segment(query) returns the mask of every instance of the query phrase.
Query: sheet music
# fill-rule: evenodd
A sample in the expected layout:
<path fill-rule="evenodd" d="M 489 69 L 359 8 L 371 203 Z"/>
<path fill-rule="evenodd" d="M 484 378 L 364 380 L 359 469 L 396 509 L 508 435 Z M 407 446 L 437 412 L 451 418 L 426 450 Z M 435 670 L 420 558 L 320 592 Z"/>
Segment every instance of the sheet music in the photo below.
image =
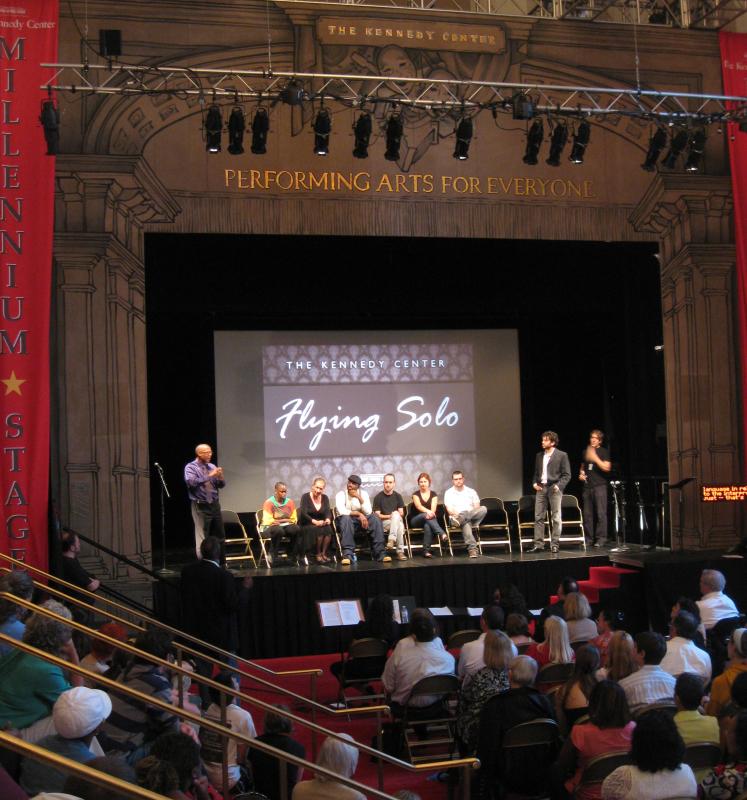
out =
<path fill-rule="evenodd" d="M 323 627 L 328 627 L 343 625 L 340 611 L 339 604 L 335 602 L 320 602 L 319 605 L 321 618 Z"/>
<path fill-rule="evenodd" d="M 435 617 L 442 616 L 454 616 L 449 608 L 444 606 L 444 607 L 433 608 L 429 608 L 429 610 Z"/>
<path fill-rule="evenodd" d="M 481 616 L 483 612 L 483 608 L 479 607 L 467 607 L 467 612 L 469 616 L 473 617 L 477 617 Z"/>
<path fill-rule="evenodd" d="M 361 616 L 359 612 L 359 606 L 358 601 L 350 600 L 346 601 L 339 601 L 339 613 L 342 625 L 354 625 L 361 621 Z"/>

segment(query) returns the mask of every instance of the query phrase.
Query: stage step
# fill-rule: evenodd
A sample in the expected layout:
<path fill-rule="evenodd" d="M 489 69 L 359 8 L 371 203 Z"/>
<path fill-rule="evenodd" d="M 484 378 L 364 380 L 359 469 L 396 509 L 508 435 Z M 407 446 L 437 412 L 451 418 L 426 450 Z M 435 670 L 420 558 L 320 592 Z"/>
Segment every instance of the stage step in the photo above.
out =
<path fill-rule="evenodd" d="M 624 574 L 634 574 L 635 570 L 624 569 L 612 566 L 592 566 L 589 570 L 589 581 L 599 588 L 619 588 L 621 577 Z"/>

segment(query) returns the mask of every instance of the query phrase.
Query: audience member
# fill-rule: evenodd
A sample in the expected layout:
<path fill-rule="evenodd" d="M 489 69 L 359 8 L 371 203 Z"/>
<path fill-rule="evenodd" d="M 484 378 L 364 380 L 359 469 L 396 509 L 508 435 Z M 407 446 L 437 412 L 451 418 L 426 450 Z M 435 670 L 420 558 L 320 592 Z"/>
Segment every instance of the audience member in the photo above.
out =
<path fill-rule="evenodd" d="M 0 661 L 0 728 L 10 728 L 16 736 L 32 743 L 55 732 L 51 714 L 55 702 L 64 691 L 83 683 L 79 674 L 71 673 L 69 682 L 61 668 L 30 654 L 15 650 Z M 23 642 L 45 652 L 65 659 L 75 666 L 79 664 L 78 656 L 72 641 L 71 629 L 68 625 L 36 612 L 29 619 L 23 635 Z M 61 617 L 71 620 L 71 611 L 56 601 L 50 600 L 43 604 L 45 608 Z"/>
<path fill-rule="evenodd" d="M 588 642 L 597 635 L 597 625 L 591 618 L 591 608 L 587 598 L 581 592 L 570 592 L 566 597 L 564 603 L 564 615 L 568 628 L 569 639 L 571 643 Z"/>
<path fill-rule="evenodd" d="M 675 677 L 684 672 L 691 672 L 701 675 L 706 682 L 710 680 L 711 674 L 711 659 L 706 651 L 696 646 L 693 640 L 697 630 L 698 623 L 694 616 L 686 611 L 680 611 L 670 624 L 670 633 L 671 637 L 667 644 L 666 654 L 661 663 L 661 668 Z"/>
<path fill-rule="evenodd" d="M 104 640 L 93 637 L 90 643 L 90 652 L 80 660 L 80 665 L 91 672 L 104 675 L 109 670 L 117 648 Z M 108 622 L 98 628 L 99 633 L 122 642 L 127 642 L 127 630 L 116 622 Z M 90 688 L 96 688 L 96 683 L 84 678 L 84 684 Z"/>
<path fill-rule="evenodd" d="M 64 786 L 64 793 L 89 800 L 129 800 L 129 796 L 107 787 L 94 784 L 82 776 L 69 775 Z M 101 756 L 90 761 L 86 764 L 90 768 L 129 783 L 137 784 L 136 771 L 121 758 Z"/>
<path fill-rule="evenodd" d="M 697 601 L 701 619 L 706 631 L 710 630 L 721 620 L 739 617 L 739 612 L 733 600 L 723 593 L 726 583 L 724 575 L 716 570 L 706 569 L 701 573 L 700 584 L 701 600 Z"/>
<path fill-rule="evenodd" d="M 516 613 L 511 613 L 506 620 L 506 633 L 509 637 L 517 649 L 525 648 L 535 643 L 530 634 L 528 621 L 526 616 Z"/>
<path fill-rule="evenodd" d="M 292 720 L 285 716 L 272 712 L 266 712 L 264 720 L 264 732 L 256 740 L 300 758 L 306 758 L 305 747 L 290 736 L 293 731 Z M 277 758 L 255 748 L 251 748 L 249 753 L 254 783 L 254 790 L 271 798 L 280 796 L 280 770 Z M 287 796 L 290 797 L 295 785 L 301 777 L 302 770 L 289 762 L 286 766 Z M 288 706 L 276 705 L 279 710 L 289 712 Z"/>
<path fill-rule="evenodd" d="M 0 633 L 21 641 L 25 628 L 24 620 L 27 615 L 26 610 L 9 600 L 0 597 Z M 34 589 L 34 582 L 27 572 L 19 570 L 14 570 L 0 578 L 0 591 L 11 594 L 27 601 L 31 599 Z M 4 656 L 13 651 L 12 645 L 0 642 L 0 657 Z"/>
<path fill-rule="evenodd" d="M 37 742 L 38 746 L 83 765 L 97 756 L 91 748 L 92 742 L 104 721 L 111 714 L 112 704 L 106 692 L 81 686 L 64 691 L 54 704 L 52 716 L 56 733 L 42 738 Z M 30 795 L 42 792 L 62 792 L 68 775 L 34 758 L 26 757 L 21 761 L 20 785 Z"/>
<path fill-rule="evenodd" d="M 139 761 L 136 768 L 142 785 L 152 791 L 167 794 L 173 798 L 187 797 L 187 793 L 195 798 L 203 798 L 210 796 L 207 779 L 202 770 L 199 745 L 189 736 L 183 733 L 174 732 L 161 734 L 152 744 L 149 755 Z M 174 779 L 175 774 L 177 791 L 164 792 L 161 788 L 154 788 L 158 782 L 167 787 Z"/>
<path fill-rule="evenodd" d="M 207 775 L 211 784 L 220 792 L 223 786 L 223 761 L 227 763 L 228 786 L 233 793 L 250 790 L 251 786 L 250 775 L 245 766 L 248 745 L 233 738 L 228 737 L 225 757 L 223 753 L 223 736 L 204 727 L 200 729 L 201 753 Z M 222 723 L 221 704 L 221 692 L 217 688 L 209 687 L 211 702 L 205 713 L 206 718 L 230 728 L 232 732 L 254 739 L 257 734 L 251 714 L 240 706 L 238 700 L 232 693 L 239 691 L 239 680 L 235 674 L 227 671 L 221 671 L 212 679 L 231 690 L 225 697 L 225 722 Z"/>
<path fill-rule="evenodd" d="M 732 685 L 739 674 L 747 672 L 747 628 L 737 628 L 733 632 L 729 640 L 728 648 L 729 664 L 721 674 L 713 680 L 710 693 L 710 699 L 707 706 L 707 714 L 719 717 L 730 702 Z"/>
<path fill-rule="evenodd" d="M 402 716 L 405 705 L 417 708 L 415 716 L 424 719 L 440 709 L 441 698 L 423 695 L 410 699 L 410 693 L 415 684 L 423 678 L 433 675 L 454 674 L 454 657 L 445 649 L 442 641 L 436 634 L 435 620 L 428 609 L 419 608 L 413 611 L 410 626 L 411 634 L 399 641 L 387 662 L 382 675 L 382 682 L 385 690 L 391 697 L 391 708 L 393 716 Z"/>
<path fill-rule="evenodd" d="M 541 613 L 539 619 L 536 623 L 534 636 L 537 641 L 542 641 L 544 634 L 544 625 L 547 618 L 554 616 L 564 619 L 564 602 L 567 595 L 573 592 L 578 592 L 578 585 L 574 577 L 566 576 L 561 581 L 556 590 L 557 598 L 556 602 L 544 608 Z"/>
<path fill-rule="evenodd" d="M 599 670 L 598 678 L 619 681 L 637 671 L 638 665 L 635 656 L 635 644 L 631 636 L 626 631 L 615 631 L 610 639 L 608 647 L 608 665 Z"/>
<path fill-rule="evenodd" d="M 292 800 L 365 800 L 365 796 L 353 788 L 344 785 L 324 775 L 316 773 L 312 780 L 297 783 L 293 789 Z M 331 738 L 327 738 L 322 744 L 316 761 L 317 765 L 347 778 L 351 778 L 357 767 L 359 753 L 355 746 L 346 742 Z M 342 738 L 351 742 L 354 740 L 347 734 L 341 734 Z"/>
<path fill-rule="evenodd" d="M 496 630 L 489 630 L 484 635 L 481 659 L 485 666 L 473 673 L 471 679 L 463 685 L 460 696 L 456 729 L 462 755 L 472 753 L 476 749 L 479 731 L 480 713 L 485 703 L 494 695 L 509 689 L 508 666 L 515 655 L 511 641 L 503 632 Z"/>
<path fill-rule="evenodd" d="M 538 665 L 541 667 L 551 663 L 571 663 L 576 657 L 570 645 L 566 621 L 560 617 L 550 616 L 545 623 L 545 640 L 538 644 L 531 645 L 527 650 L 527 654 L 537 661 Z"/>
<path fill-rule="evenodd" d="M 491 605 L 485 607 L 480 618 L 480 627 L 482 632 L 479 638 L 462 646 L 457 667 L 457 674 L 464 686 L 468 685 L 473 675 L 485 667 L 485 662 L 483 658 L 484 643 L 487 632 L 492 631 L 502 631 L 504 624 L 504 615 L 500 606 Z M 518 651 L 511 642 L 510 647 L 513 656 L 518 655 Z"/>
<path fill-rule="evenodd" d="M 600 655 L 600 662 L 602 667 L 606 667 L 608 662 L 608 649 L 613 633 L 619 629 L 622 622 L 622 616 L 621 612 L 608 608 L 604 608 L 600 610 L 596 623 L 597 635 L 588 642 L 598 648 Z"/>
<path fill-rule="evenodd" d="M 614 681 L 604 680 L 594 685 L 589 698 L 589 720 L 587 724 L 573 726 L 565 742 L 554 771 L 554 784 L 558 787 L 563 780 L 565 790 L 577 800 L 599 800 L 601 796 L 601 784 L 579 786 L 584 769 L 591 760 L 603 754 L 630 750 L 635 722 L 631 721 L 628 705 L 623 689 Z M 559 796 L 563 793 L 556 789 Z"/>
<path fill-rule="evenodd" d="M 726 742 L 728 759 L 715 767 L 702 779 L 701 786 L 702 796 L 708 800 L 733 800 L 743 794 L 747 789 L 747 711 L 741 711 L 727 728 L 726 733 Z"/>
<path fill-rule="evenodd" d="M 696 797 L 697 784 L 691 768 L 683 762 L 685 746 L 670 715 L 660 710 L 644 715 L 637 723 L 632 734 L 631 763 L 617 768 L 604 780 L 602 787 L 602 800 L 661 800 L 665 798 L 676 798 Z"/>
<path fill-rule="evenodd" d="M 536 719 L 546 718 L 555 719 L 551 700 L 533 687 L 538 671 L 537 661 L 527 655 L 514 657 L 509 666 L 509 689 L 490 698 L 484 705 L 480 716 L 477 755 L 481 765 L 477 778 L 479 795 L 483 797 L 498 796 L 496 784 L 507 789 L 513 789 L 521 794 L 529 794 L 533 791 L 534 778 L 543 776 L 537 776 L 537 766 L 517 758 L 512 759 L 510 764 L 504 764 L 502 758 L 502 744 L 506 732 L 517 725 Z"/>
<path fill-rule="evenodd" d="M 494 590 L 492 603 L 501 607 L 507 621 L 510 614 L 518 614 L 530 619 L 531 615 L 524 597 L 515 585 L 510 583 L 502 585 Z"/>
<path fill-rule="evenodd" d="M 717 718 L 701 714 L 699 708 L 701 702 L 704 695 L 704 682 L 701 676 L 694 673 L 683 672 L 677 678 L 675 686 L 675 703 L 678 711 L 674 716 L 675 724 L 686 745 L 703 742 L 710 742 L 718 745 L 720 741 L 719 727 Z M 700 781 L 705 775 L 707 769 L 696 771 L 696 779 Z"/>
<path fill-rule="evenodd" d="M 702 623 L 700 615 L 700 609 L 697 602 L 691 598 L 684 596 L 680 596 L 672 607 L 670 614 L 670 622 L 681 611 L 686 611 L 692 614 L 697 621 L 698 626 L 696 634 L 693 640 L 698 647 L 705 648 L 705 629 Z"/>
<path fill-rule="evenodd" d="M 558 719 L 562 721 L 566 729 L 570 729 L 576 722 L 587 713 L 591 694 L 597 682 L 596 674 L 600 665 L 599 651 L 591 645 L 585 645 L 576 652 L 576 657 L 573 676 L 561 687 L 555 695 L 556 708 Z"/>
<path fill-rule="evenodd" d="M 661 668 L 660 664 L 666 652 L 666 641 L 661 634 L 648 631 L 637 634 L 635 639 L 636 647 L 636 657 L 639 667 L 638 671 L 620 680 L 620 684 L 625 691 L 630 709 L 633 714 L 640 708 L 652 703 L 669 701 L 673 702 L 674 695 L 675 679 Z"/>

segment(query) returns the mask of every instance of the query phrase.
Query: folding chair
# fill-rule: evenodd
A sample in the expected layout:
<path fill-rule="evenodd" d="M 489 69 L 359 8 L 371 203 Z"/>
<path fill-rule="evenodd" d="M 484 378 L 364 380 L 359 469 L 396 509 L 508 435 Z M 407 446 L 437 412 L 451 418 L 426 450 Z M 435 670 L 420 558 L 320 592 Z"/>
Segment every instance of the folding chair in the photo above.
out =
<path fill-rule="evenodd" d="M 588 762 L 581 775 L 579 783 L 574 791 L 574 795 L 582 794 L 581 790 L 588 790 L 595 786 L 600 786 L 603 782 L 615 769 L 626 764 L 630 763 L 630 755 L 629 751 L 613 751 L 599 755 Z"/>
<path fill-rule="evenodd" d="M 583 545 L 584 550 L 586 550 L 586 542 L 583 524 L 583 519 L 582 512 L 576 497 L 568 494 L 563 494 L 561 501 L 561 509 L 562 527 L 560 539 L 560 544 L 569 543 L 579 543 Z M 575 532 L 569 532 L 568 528 Z"/>
<path fill-rule="evenodd" d="M 517 511 L 517 523 L 519 535 L 520 552 L 523 553 L 524 545 L 532 545 L 534 541 L 535 507 L 535 495 L 524 495 L 519 499 Z M 543 542 L 550 544 L 550 532 L 548 515 L 546 513 L 544 521 L 544 529 Z"/>
<path fill-rule="evenodd" d="M 480 637 L 481 633 L 479 630 L 473 629 L 467 629 L 454 632 L 448 638 L 446 646 L 446 650 L 460 649 L 467 643 L 474 641 Z"/>
<path fill-rule="evenodd" d="M 481 554 L 484 546 L 507 546 L 510 554 L 512 549 L 508 515 L 502 499 L 495 497 L 487 497 L 480 500 L 481 505 L 486 506 L 487 514 L 478 526 L 473 527 L 479 550 Z"/>
<path fill-rule="evenodd" d="M 419 707 L 406 705 L 402 722 L 406 754 L 412 764 L 433 761 L 454 759 L 456 752 L 456 742 L 455 737 L 457 700 L 459 688 L 458 678 L 453 674 L 426 677 L 417 682 L 413 688 L 408 699 L 408 704 L 415 696 L 430 695 L 439 696 L 441 705 L 436 708 L 433 718 L 419 717 Z"/>
<path fill-rule="evenodd" d="M 245 548 L 242 554 L 238 554 L 226 555 L 226 562 L 250 560 L 255 568 L 257 568 L 257 562 L 251 550 L 251 540 L 246 530 L 237 513 L 230 510 L 222 509 L 221 514 L 224 527 L 226 533 L 225 544 L 226 548 L 233 545 L 241 545 Z M 229 536 L 229 531 L 237 527 L 241 536 Z"/>
<path fill-rule="evenodd" d="M 337 677 L 339 684 L 339 702 L 347 708 L 350 701 L 361 702 L 382 699 L 383 694 L 364 694 L 349 698 L 344 694 L 347 687 L 364 688 L 374 681 L 380 680 L 386 660 L 389 647 L 386 641 L 375 638 L 365 638 L 352 641 L 342 664 L 341 672 Z"/>

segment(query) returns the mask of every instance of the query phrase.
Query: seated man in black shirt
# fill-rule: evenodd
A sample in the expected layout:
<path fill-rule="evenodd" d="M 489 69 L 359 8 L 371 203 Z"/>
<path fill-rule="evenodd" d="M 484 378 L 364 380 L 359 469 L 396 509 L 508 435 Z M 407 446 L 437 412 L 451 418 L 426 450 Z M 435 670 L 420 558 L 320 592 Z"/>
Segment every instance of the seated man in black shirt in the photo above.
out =
<path fill-rule="evenodd" d="M 89 574 L 79 562 L 78 557 L 81 547 L 79 537 L 73 533 L 65 532 L 63 536 L 61 545 L 63 558 L 61 559 L 62 569 L 62 579 L 80 588 L 93 592 L 97 591 L 100 585 L 100 581 Z M 90 627 L 93 620 L 92 613 L 74 604 L 69 604 L 74 620 Z M 84 595 L 69 591 L 70 596 L 90 604 L 92 600 Z"/>

